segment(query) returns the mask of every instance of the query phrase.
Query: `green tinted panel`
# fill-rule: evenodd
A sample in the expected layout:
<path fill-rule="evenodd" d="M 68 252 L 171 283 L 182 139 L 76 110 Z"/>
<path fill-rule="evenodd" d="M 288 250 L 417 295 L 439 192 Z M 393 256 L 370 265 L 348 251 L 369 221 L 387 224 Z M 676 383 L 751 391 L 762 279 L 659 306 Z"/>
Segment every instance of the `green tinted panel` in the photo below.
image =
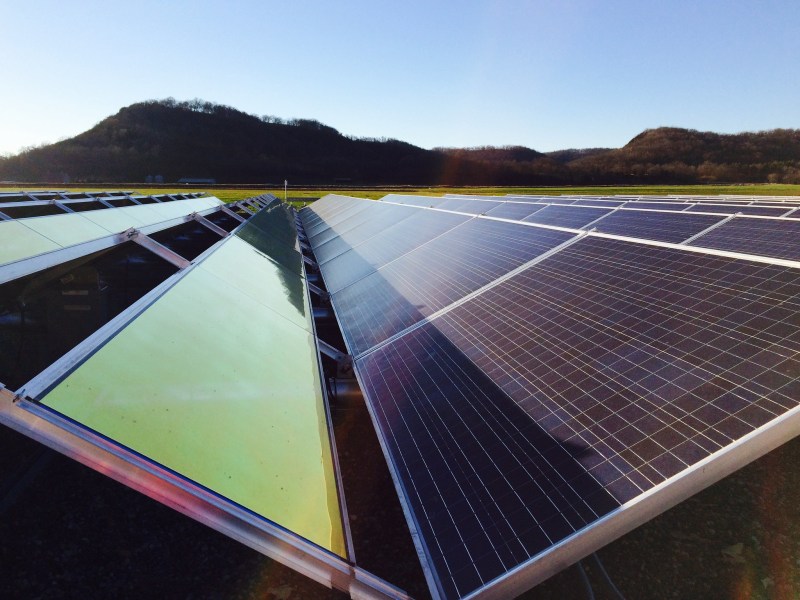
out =
<path fill-rule="evenodd" d="M 2 221 L 0 225 L 0 264 L 4 264 L 60 248 L 57 244 L 28 228 L 20 222 L 12 221 Z"/>
<path fill-rule="evenodd" d="M 43 217 L 26 220 L 24 224 L 31 229 L 53 241 L 61 246 L 68 246 L 110 235 L 108 231 L 99 225 L 87 219 L 79 213 Z"/>
<path fill-rule="evenodd" d="M 234 286 L 221 285 L 218 277 L 200 267 L 195 269 L 41 400 L 44 404 L 343 557 L 346 553 L 314 341 L 312 336 Z"/>
<path fill-rule="evenodd" d="M 148 205 L 153 211 L 160 215 L 160 220 L 165 220 L 178 217 L 183 216 L 217 205 L 217 202 L 213 202 L 213 199 L 207 198 L 199 198 L 197 199 L 182 200 L 155 204 Z"/>
<path fill-rule="evenodd" d="M 233 236 L 222 247 L 202 262 L 199 268 L 211 272 L 221 280 L 217 285 L 231 285 L 245 293 L 253 299 L 270 308 L 300 327 L 312 331 L 309 309 L 303 280 L 299 277 L 272 261 L 251 245 Z"/>
<path fill-rule="evenodd" d="M 293 248 L 296 247 L 297 236 L 295 223 L 293 215 L 282 205 L 275 205 L 269 208 L 263 209 L 250 219 L 248 223 L 253 225 L 264 231 L 273 238 Z"/>
<path fill-rule="evenodd" d="M 166 219 L 155 209 L 153 204 L 147 204 L 149 205 L 127 206 L 114 209 L 118 214 L 123 215 L 136 221 L 145 224 L 150 224 L 159 222 Z"/>
<path fill-rule="evenodd" d="M 275 239 L 272 235 L 251 222 L 246 222 L 236 233 L 237 236 L 262 252 L 286 268 L 292 273 L 299 277 L 303 277 L 303 262 L 302 255 L 298 251 L 282 242 Z"/>
<path fill-rule="evenodd" d="M 99 225 L 105 229 L 110 233 L 120 233 L 132 227 L 140 227 L 149 222 L 145 219 L 141 219 L 127 212 L 125 208 L 103 209 L 102 210 L 86 211 L 81 214 L 90 221 Z"/>

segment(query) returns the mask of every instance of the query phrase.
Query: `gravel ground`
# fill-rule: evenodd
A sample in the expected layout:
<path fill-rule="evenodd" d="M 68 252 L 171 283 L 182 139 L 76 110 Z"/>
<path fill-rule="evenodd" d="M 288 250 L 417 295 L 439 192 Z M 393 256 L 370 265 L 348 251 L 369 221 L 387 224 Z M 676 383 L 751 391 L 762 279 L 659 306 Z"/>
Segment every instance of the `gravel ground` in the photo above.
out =
<path fill-rule="evenodd" d="M 39 445 L 0 426 L 0 487 L 6 502 L 0 501 L 0 598 L 201 598 L 334 599 L 346 596 L 327 589 L 225 537 L 70 460 L 41 449 Z M 627 598 L 759 598 L 800 599 L 800 439 L 796 439 L 611 544 L 598 553 L 617 586 Z M 429 596 L 378 446 L 363 409 L 348 409 L 334 414 L 358 563 L 421 598 Z M 586 598 L 577 569 L 572 566 L 524 595 L 524 599 Z M 16 499 L 7 496 L 8 483 L 36 463 L 39 473 Z M 613 597 L 591 560 L 583 561 L 598 599 Z"/>

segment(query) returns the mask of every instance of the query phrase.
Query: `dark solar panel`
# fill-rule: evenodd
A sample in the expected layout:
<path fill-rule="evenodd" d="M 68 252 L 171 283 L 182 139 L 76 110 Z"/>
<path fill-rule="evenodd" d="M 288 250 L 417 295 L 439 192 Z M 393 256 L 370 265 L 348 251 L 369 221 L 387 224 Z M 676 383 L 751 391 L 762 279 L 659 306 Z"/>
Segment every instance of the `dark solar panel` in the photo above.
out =
<path fill-rule="evenodd" d="M 529 226 L 486 219 L 474 219 L 453 229 L 333 295 L 332 299 L 352 355 L 357 355 L 508 272 L 571 238 L 571 234 Z M 327 264 L 321 265 L 323 277 L 327 277 Z"/>
<path fill-rule="evenodd" d="M 339 237 L 345 232 L 369 221 L 375 213 L 375 208 L 364 201 L 364 204 L 359 204 L 347 209 L 347 217 L 343 219 L 332 218 L 326 221 L 331 226 L 324 228 L 317 226 L 312 228 L 312 234 L 305 230 L 309 236 L 309 240 L 314 248 L 319 247 L 328 241 L 333 240 Z M 384 205 L 389 208 L 392 205 Z"/>
<path fill-rule="evenodd" d="M 735 214 L 740 213 L 746 215 L 773 216 L 781 216 L 790 210 L 789 206 L 785 208 L 758 206 L 706 204 L 704 203 L 690 207 L 686 212 L 710 212 L 728 214 Z"/>
<path fill-rule="evenodd" d="M 628 208 L 655 210 L 672 211 L 677 212 L 684 211 L 690 206 L 686 203 L 664 202 L 647 202 L 633 201 L 626 203 L 625 207 Z"/>
<path fill-rule="evenodd" d="M 344 253 L 376 235 L 381 234 L 388 228 L 424 210 L 420 208 L 407 206 L 386 204 L 373 202 L 369 210 L 363 211 L 347 223 L 337 227 L 337 236 L 325 242 L 320 244 L 320 239 L 324 236 L 318 236 L 313 240 L 315 257 L 318 263 L 322 264 Z"/>
<path fill-rule="evenodd" d="M 489 216 L 513 220 L 521 220 L 544 208 L 547 205 L 541 204 L 532 204 L 520 202 L 507 202 L 485 213 Z"/>
<path fill-rule="evenodd" d="M 357 361 L 359 377 L 419 532 L 430 564 L 445 598 L 468 594 L 607 514 L 790 410 L 800 403 L 800 270 L 678 250 L 590 237 L 579 241 Z"/>
<path fill-rule="evenodd" d="M 445 198 L 434 207 L 445 210 L 460 211 L 471 206 L 474 200 L 459 198 Z M 467 213 L 467 210 L 463 211 Z"/>
<path fill-rule="evenodd" d="M 653 202 L 648 202 L 630 201 L 625 204 L 625 208 L 636 208 L 644 210 L 670 210 L 678 212 L 683 211 L 689 208 L 689 204 L 682 202 L 661 202 L 657 201 Z"/>
<path fill-rule="evenodd" d="M 437 206 L 442 201 L 441 197 L 420 196 L 400 195 L 390 194 L 381 199 L 384 201 L 389 202 L 393 202 L 407 205 L 425 207 Z"/>
<path fill-rule="evenodd" d="M 678 213 L 647 211 L 619 210 L 610 214 L 592 226 L 599 232 L 632 237 L 675 243 L 680 243 L 724 219 L 724 216 L 701 215 Z"/>
<path fill-rule="evenodd" d="M 346 222 L 355 215 L 364 210 L 368 209 L 371 201 L 339 196 L 333 197 L 327 196 L 300 211 L 306 234 L 310 239 L 326 230 Z"/>
<path fill-rule="evenodd" d="M 614 207 L 621 206 L 625 202 L 621 200 L 591 199 L 586 199 L 582 198 L 576 200 L 572 205 L 577 205 L 593 207 Z"/>
<path fill-rule="evenodd" d="M 501 202 L 474 200 L 472 200 L 468 203 L 463 205 L 458 209 L 459 211 L 477 215 L 481 214 L 485 214 L 497 207 L 501 206 Z"/>
<path fill-rule="evenodd" d="M 523 219 L 523 221 L 541 224 L 579 229 L 609 213 L 611 209 L 599 208 L 569 207 L 560 206 L 549 206 Z"/>
<path fill-rule="evenodd" d="M 330 293 L 336 292 L 392 261 L 450 229 L 465 222 L 471 218 L 465 215 L 427 210 L 419 210 L 413 215 L 386 229 L 355 247 L 325 263 L 324 276 L 327 289 Z"/>
<path fill-rule="evenodd" d="M 795 260 L 800 260 L 800 222 L 795 220 L 757 219 L 737 217 L 714 229 L 693 241 L 690 245 L 766 256 L 784 259 Z"/>
<path fill-rule="evenodd" d="M 518 202 L 537 203 L 553 203 L 554 199 L 558 203 L 564 203 L 562 202 L 558 202 L 559 199 L 554 197 L 540 196 L 527 196 L 513 195 L 509 195 L 504 198 L 510 201 Z"/>

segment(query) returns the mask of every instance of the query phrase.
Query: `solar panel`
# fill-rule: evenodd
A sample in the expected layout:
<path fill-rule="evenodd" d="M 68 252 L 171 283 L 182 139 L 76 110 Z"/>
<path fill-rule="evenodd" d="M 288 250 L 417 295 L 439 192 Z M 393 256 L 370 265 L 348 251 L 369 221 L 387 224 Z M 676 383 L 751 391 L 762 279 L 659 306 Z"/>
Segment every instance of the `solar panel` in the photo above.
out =
<path fill-rule="evenodd" d="M 313 342 L 302 282 L 270 261 L 245 242 L 231 237 L 227 243 L 177 284 L 41 400 L 45 406 L 121 444 L 337 554 L 346 555 L 343 530 L 322 403 L 318 366 L 310 359 Z M 235 366 L 217 359 L 218 353 L 236 356 Z M 248 317 L 237 321 L 226 317 L 233 310 Z M 226 335 L 220 335 L 220 329 L 203 323 L 225 323 Z M 283 291 L 294 280 L 295 293 Z M 273 351 L 280 346 L 280 357 Z"/>
<path fill-rule="evenodd" d="M 680 243 L 723 220 L 723 216 L 699 215 L 683 213 L 659 212 L 655 211 L 619 210 L 613 212 L 596 223 L 591 227 L 603 233 L 676 243 Z"/>
<path fill-rule="evenodd" d="M 43 246 L 36 241 L 47 239 L 20 221 L 1 222 L 2 232 L 14 235 L 12 263 L 0 264 L 0 342 L 15 344 L 13 356 L 0 355 L 2 370 L 0 389 L 0 421 L 281 561 L 323 583 L 348 591 L 351 587 L 404 598 L 402 592 L 354 566 L 342 500 L 314 323 L 292 212 L 284 205 L 260 201 L 249 204 L 265 208 L 229 232 L 208 224 L 202 217 L 173 219 L 145 225 L 134 237 L 107 235 L 107 230 L 86 216 L 93 212 L 114 215 L 103 219 L 106 226 L 133 222 L 133 214 L 143 217 L 156 204 L 42 218 L 75 223 L 74 238 L 104 233 L 101 243 Z M 209 198 L 173 202 L 169 214 L 209 206 Z M 45 268 L 15 279 L 6 277 L 22 271 L 18 265 L 41 267 L 43 255 L 55 257 Z M 58 303 L 73 311 L 56 323 Z M 97 313 L 90 329 L 77 327 Z M 0 236 L 0 259 L 8 257 Z M 60 334 L 69 327 L 75 330 L 68 339 Z M 14 361 L 25 361 L 25 372 L 15 367 Z M 106 295 L 114 306 L 102 306 Z M 175 251 L 194 259 L 186 262 Z"/>
<path fill-rule="evenodd" d="M 625 204 L 626 208 L 653 210 L 672 211 L 678 212 L 685 211 L 689 205 L 685 203 L 681 203 L 664 201 L 647 202 L 643 201 L 630 201 Z"/>
<path fill-rule="evenodd" d="M 623 205 L 625 202 L 621 200 L 599 199 L 589 198 L 581 198 L 574 201 L 573 205 L 587 206 L 592 207 L 615 207 Z"/>
<path fill-rule="evenodd" d="M 409 195 L 393 194 L 389 194 L 380 199 L 383 201 L 423 207 L 435 207 L 442 201 L 442 197 L 436 196 Z"/>
<path fill-rule="evenodd" d="M 722 205 L 701 203 L 688 208 L 686 212 L 710 212 L 728 214 L 733 214 L 740 213 L 746 215 L 775 216 L 781 216 L 790 210 L 790 207 L 783 208 L 758 206 L 738 205 L 733 204 L 729 205 Z"/>
<path fill-rule="evenodd" d="M 420 210 L 415 214 L 389 227 L 372 237 L 325 263 L 324 278 L 327 290 L 331 293 L 335 293 L 379 268 L 458 225 L 470 220 L 469 216 L 425 210 Z"/>
<path fill-rule="evenodd" d="M 547 205 L 541 204 L 533 204 L 518 202 L 507 202 L 499 206 L 494 208 L 486 213 L 489 216 L 513 220 L 522 220 L 538 211 L 542 210 Z"/>
<path fill-rule="evenodd" d="M 306 230 L 310 241 L 315 247 L 319 247 L 326 242 L 340 237 L 344 232 L 348 230 L 369 222 L 372 212 L 366 210 L 373 201 L 367 200 L 360 200 L 357 204 L 352 205 L 341 213 L 341 217 L 337 214 L 335 218 L 328 221 L 329 227 L 317 231 L 313 234 Z"/>
<path fill-rule="evenodd" d="M 550 204 L 569 205 L 573 203 L 576 199 L 565 196 L 536 196 L 532 197 L 518 196 L 511 196 L 515 201 L 516 199 L 533 202 L 542 202 Z"/>
<path fill-rule="evenodd" d="M 461 198 L 445 198 L 434 207 L 445 210 L 460 211 L 463 209 L 465 213 L 475 200 Z"/>
<path fill-rule="evenodd" d="M 611 209 L 599 208 L 569 207 L 562 206 L 548 206 L 523 219 L 523 221 L 534 223 L 578 229 L 587 225 L 609 213 Z"/>
<path fill-rule="evenodd" d="M 790 260 L 800 260 L 800 222 L 788 220 L 768 219 L 759 219 L 740 217 L 736 217 L 692 241 L 690 245 L 730 251 L 761 255 Z"/>
<path fill-rule="evenodd" d="M 414 215 L 418 214 L 421 209 L 416 207 L 386 204 L 370 201 L 364 201 L 372 203 L 370 210 L 362 212 L 356 220 L 354 226 L 340 226 L 337 236 L 322 244 L 318 244 L 319 236 L 313 239 L 315 255 L 318 263 L 322 264 L 346 252 L 352 248 L 374 236 L 382 233 L 385 229 Z"/>
<path fill-rule="evenodd" d="M 366 209 L 368 205 L 364 200 L 336 195 L 328 195 L 316 201 L 307 209 L 302 211 L 301 216 L 306 234 L 310 239 L 324 231 L 333 227 L 345 221 L 362 210 Z"/>
<path fill-rule="evenodd" d="M 575 243 L 360 359 L 356 367 L 402 492 L 408 500 L 410 522 L 421 537 L 419 551 L 433 572 L 433 584 L 445 598 L 462 597 L 491 584 L 498 585 L 522 564 L 534 583 L 537 569 L 549 574 L 546 555 L 575 545 L 605 515 L 624 523 L 633 506 L 658 484 L 679 486 L 689 471 L 702 475 L 699 462 L 717 457 L 745 435 L 795 409 L 798 401 L 800 272 L 788 268 L 591 237 Z M 746 461 L 753 457 L 742 449 L 738 460 Z"/>
<path fill-rule="evenodd" d="M 501 206 L 502 202 L 498 202 L 475 200 L 471 200 L 467 203 L 462 205 L 458 208 L 459 211 L 477 215 L 481 214 L 485 214 L 495 208 Z"/>
<path fill-rule="evenodd" d="M 357 355 L 429 315 L 571 238 L 568 233 L 517 224 L 478 218 L 458 226 L 387 265 L 376 272 L 333 294 L 332 299 L 351 353 Z M 322 264 L 322 274 L 326 276 L 326 267 Z"/>

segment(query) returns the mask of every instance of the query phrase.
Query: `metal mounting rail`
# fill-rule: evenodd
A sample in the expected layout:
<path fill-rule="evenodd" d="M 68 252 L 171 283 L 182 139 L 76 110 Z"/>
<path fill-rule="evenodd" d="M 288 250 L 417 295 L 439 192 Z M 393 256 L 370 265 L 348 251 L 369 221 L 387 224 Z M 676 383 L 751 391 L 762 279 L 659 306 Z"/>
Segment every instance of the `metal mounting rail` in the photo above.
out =
<path fill-rule="evenodd" d="M 687 245 L 699 238 L 703 236 L 713 230 L 723 225 L 731 220 L 737 216 L 739 216 L 743 213 L 736 213 L 725 218 L 718 222 L 691 236 L 685 240 L 680 243 L 680 245 Z"/>
<path fill-rule="evenodd" d="M 410 600 L 408 594 L 379 578 L 352 565 L 344 559 L 322 550 L 291 533 L 202 488 L 146 459 L 61 417 L 49 410 L 0 386 L 0 423 L 61 453 L 153 499 L 222 533 L 328 587 L 347 592 L 354 598 Z"/>
<path fill-rule="evenodd" d="M 190 261 L 144 234 L 137 230 L 132 228 L 122 233 L 127 239 L 136 243 L 147 249 L 180 269 L 184 269 L 190 265 Z"/>
<path fill-rule="evenodd" d="M 245 222 L 247 220 L 246 219 L 232 210 L 228 207 L 224 205 L 221 209 L 224 213 L 236 219 L 241 223 Z"/>
<path fill-rule="evenodd" d="M 330 300 L 330 293 L 316 285 L 308 281 L 307 282 L 310 291 L 314 293 L 318 296 L 323 300 Z"/>
<path fill-rule="evenodd" d="M 222 237 L 227 237 L 229 234 L 229 232 L 210 221 L 201 215 L 195 212 L 190 215 L 191 218 L 204 226 Z"/>

